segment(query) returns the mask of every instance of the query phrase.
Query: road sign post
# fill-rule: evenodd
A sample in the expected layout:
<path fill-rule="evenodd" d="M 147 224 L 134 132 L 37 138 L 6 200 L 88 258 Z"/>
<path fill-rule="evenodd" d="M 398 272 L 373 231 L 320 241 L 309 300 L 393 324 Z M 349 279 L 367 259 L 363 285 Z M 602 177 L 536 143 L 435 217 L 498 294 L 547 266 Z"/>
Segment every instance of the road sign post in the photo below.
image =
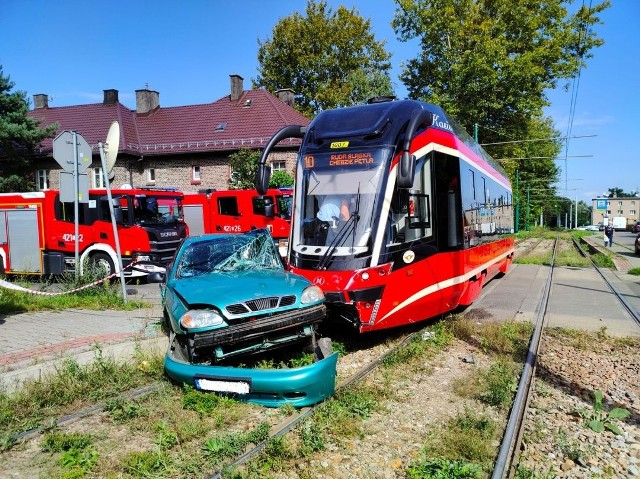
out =
<path fill-rule="evenodd" d="M 79 225 L 78 221 L 79 211 L 79 202 L 88 202 L 88 181 L 80 182 L 80 175 L 92 164 L 92 149 L 84 138 L 75 131 L 63 131 L 54 139 L 53 146 L 53 157 L 63 169 L 67 173 L 71 173 L 73 177 L 74 219 L 75 253 L 75 276 L 77 279 L 79 272 Z M 67 182 L 60 180 L 60 190 L 61 200 L 69 198 L 65 191 L 63 195 L 63 187 L 68 189 Z M 80 190 L 81 184 L 83 189 Z"/>

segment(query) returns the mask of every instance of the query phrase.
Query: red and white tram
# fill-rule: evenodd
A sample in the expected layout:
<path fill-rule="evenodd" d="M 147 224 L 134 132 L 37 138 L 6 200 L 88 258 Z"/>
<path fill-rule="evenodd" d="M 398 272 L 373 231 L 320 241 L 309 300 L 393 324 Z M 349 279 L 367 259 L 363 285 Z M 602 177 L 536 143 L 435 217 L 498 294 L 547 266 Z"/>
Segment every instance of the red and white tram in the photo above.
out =
<path fill-rule="evenodd" d="M 293 211 L 287 258 L 289 269 L 308 278 L 324 290 L 330 316 L 344 319 L 363 332 L 393 327 L 424 320 L 473 302 L 479 295 L 483 285 L 498 273 L 507 271 L 514 254 L 512 190 L 504 170 L 458 125 L 438 106 L 413 100 L 375 101 L 367 105 L 323 111 L 307 127 L 287 126 L 274 135 L 261 155 L 257 178 L 257 190 L 266 193 L 270 171 L 265 160 L 278 142 L 289 137 L 303 138 L 297 163 Z"/>

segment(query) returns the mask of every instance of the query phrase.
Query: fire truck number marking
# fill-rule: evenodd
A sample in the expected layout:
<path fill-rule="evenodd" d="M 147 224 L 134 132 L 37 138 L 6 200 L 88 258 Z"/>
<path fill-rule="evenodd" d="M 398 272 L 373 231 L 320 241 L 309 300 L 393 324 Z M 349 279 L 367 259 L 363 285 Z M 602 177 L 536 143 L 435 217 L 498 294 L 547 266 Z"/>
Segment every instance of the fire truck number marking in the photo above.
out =
<path fill-rule="evenodd" d="M 240 232 L 242 231 L 240 225 L 224 225 L 222 229 L 226 232 Z"/>
<path fill-rule="evenodd" d="M 63 241 L 68 242 L 74 241 L 75 239 L 75 235 L 70 233 L 66 233 L 62 235 Z M 78 240 L 79 242 L 83 242 L 83 234 L 79 234 L 78 236 Z"/>

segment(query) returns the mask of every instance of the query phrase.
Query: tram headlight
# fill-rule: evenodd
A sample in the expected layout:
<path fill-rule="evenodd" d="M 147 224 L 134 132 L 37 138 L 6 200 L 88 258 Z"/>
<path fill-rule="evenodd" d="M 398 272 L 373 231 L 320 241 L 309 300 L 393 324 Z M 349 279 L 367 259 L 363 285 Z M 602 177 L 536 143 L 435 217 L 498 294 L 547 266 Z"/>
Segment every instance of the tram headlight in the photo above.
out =
<path fill-rule="evenodd" d="M 306 288 L 303 292 L 301 296 L 301 304 L 307 304 L 317 302 L 324 299 L 324 295 L 321 289 L 317 285 L 313 285 Z"/>

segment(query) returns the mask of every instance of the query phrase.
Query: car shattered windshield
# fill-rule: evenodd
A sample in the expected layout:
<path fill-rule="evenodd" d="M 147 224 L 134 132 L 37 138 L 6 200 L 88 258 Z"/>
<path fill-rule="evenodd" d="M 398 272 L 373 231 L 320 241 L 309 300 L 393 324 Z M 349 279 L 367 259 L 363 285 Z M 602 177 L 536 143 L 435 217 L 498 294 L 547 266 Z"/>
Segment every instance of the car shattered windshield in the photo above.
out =
<path fill-rule="evenodd" d="M 203 236 L 201 240 L 186 245 L 181 255 L 176 273 L 178 278 L 183 278 L 218 272 L 228 272 L 258 269 L 283 269 L 282 261 L 271 236 L 266 230 L 255 230 L 244 234 L 232 235 L 211 235 Z"/>

